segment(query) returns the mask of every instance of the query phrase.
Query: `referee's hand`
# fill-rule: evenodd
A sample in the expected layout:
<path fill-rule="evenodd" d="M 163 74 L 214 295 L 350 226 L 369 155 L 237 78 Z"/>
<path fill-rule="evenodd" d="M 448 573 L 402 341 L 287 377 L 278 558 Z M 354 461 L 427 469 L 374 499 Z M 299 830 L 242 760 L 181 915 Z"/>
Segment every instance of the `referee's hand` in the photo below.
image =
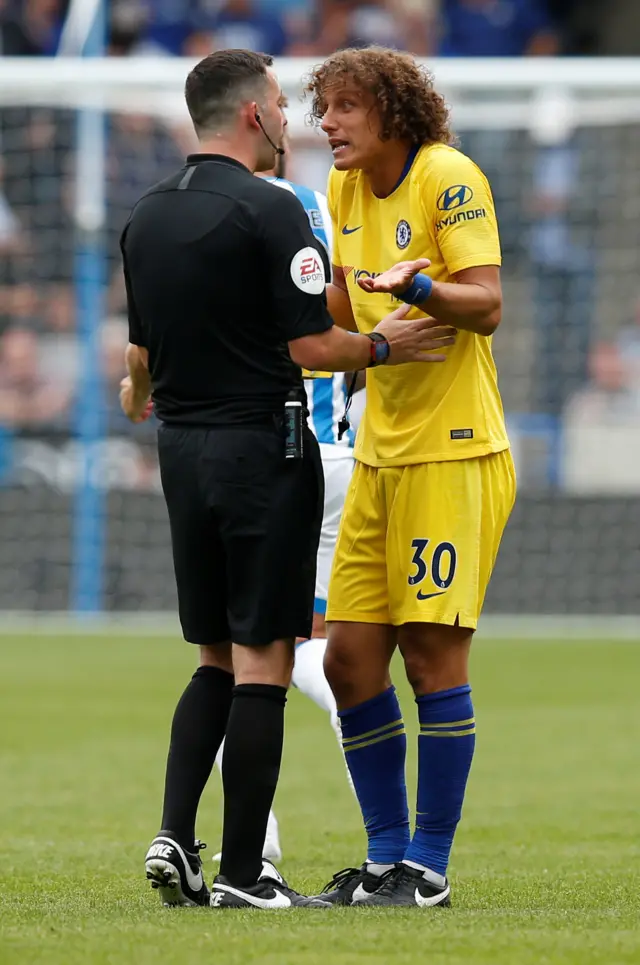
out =
<path fill-rule="evenodd" d="M 135 390 L 130 376 L 127 376 L 121 380 L 120 387 L 120 401 L 121 407 L 125 415 L 134 423 L 141 423 L 147 420 L 151 415 L 153 411 L 153 405 L 148 396 L 141 397 Z"/>
<path fill-rule="evenodd" d="M 405 319 L 412 306 L 404 304 L 387 316 L 376 326 L 375 331 L 383 335 L 389 344 L 390 351 L 386 365 L 395 365 L 413 361 L 426 362 L 443 362 L 448 357 L 439 350 L 455 343 L 457 331 L 453 326 L 443 324 L 431 317 L 425 316 L 410 320 Z"/>

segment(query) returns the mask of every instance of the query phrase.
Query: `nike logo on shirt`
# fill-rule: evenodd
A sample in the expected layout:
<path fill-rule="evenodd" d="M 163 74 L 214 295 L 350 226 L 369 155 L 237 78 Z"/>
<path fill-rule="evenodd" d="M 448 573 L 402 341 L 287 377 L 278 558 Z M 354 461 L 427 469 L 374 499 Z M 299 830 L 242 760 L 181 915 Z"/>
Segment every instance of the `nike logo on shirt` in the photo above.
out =
<path fill-rule="evenodd" d="M 417 600 L 425 600 L 442 595 L 443 595 L 445 591 L 433 592 L 435 593 L 424 594 L 419 590 L 417 593 Z"/>
<path fill-rule="evenodd" d="M 349 228 L 345 223 L 345 225 L 342 229 L 343 236 L 344 235 L 348 235 L 355 232 L 361 229 L 362 225 L 354 227 L 355 228 Z"/>

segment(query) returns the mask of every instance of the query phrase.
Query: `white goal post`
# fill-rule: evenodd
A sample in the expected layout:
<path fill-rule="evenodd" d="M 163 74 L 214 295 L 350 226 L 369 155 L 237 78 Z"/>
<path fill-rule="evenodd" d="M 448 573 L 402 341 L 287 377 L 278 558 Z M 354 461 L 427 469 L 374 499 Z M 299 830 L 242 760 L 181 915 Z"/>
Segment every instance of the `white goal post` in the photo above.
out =
<path fill-rule="evenodd" d="M 541 58 L 433 59 L 425 62 L 435 77 L 436 85 L 452 103 L 454 124 L 457 129 L 506 127 L 533 128 L 546 125 L 542 116 L 546 111 L 566 125 L 601 125 L 640 121 L 640 58 L 567 59 Z M 185 79 L 195 61 L 183 58 L 69 58 L 0 58 L 0 104 L 30 103 L 42 106 L 94 107 L 113 111 L 154 113 L 159 116 L 187 119 L 182 97 Z M 290 122 L 292 136 L 304 135 L 306 109 L 299 99 L 303 79 L 317 61 L 288 57 L 274 63 L 283 88 L 290 98 Z M 473 103 L 468 103 L 468 94 L 474 94 Z"/>

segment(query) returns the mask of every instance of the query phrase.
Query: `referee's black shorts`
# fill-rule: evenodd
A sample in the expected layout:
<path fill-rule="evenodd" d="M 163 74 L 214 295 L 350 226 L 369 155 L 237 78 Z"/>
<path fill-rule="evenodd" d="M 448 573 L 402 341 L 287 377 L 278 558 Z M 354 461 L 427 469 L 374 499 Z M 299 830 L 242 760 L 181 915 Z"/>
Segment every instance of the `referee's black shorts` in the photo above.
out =
<path fill-rule="evenodd" d="M 158 440 L 161 477 L 169 514 L 180 618 L 185 640 L 198 645 L 209 645 L 228 640 L 247 646 L 266 645 L 277 639 L 311 636 L 317 555 L 323 508 L 324 482 L 318 445 L 312 433 L 305 428 L 303 460 L 285 460 L 282 432 L 273 424 L 264 427 L 205 428 L 164 425 L 159 429 Z"/>

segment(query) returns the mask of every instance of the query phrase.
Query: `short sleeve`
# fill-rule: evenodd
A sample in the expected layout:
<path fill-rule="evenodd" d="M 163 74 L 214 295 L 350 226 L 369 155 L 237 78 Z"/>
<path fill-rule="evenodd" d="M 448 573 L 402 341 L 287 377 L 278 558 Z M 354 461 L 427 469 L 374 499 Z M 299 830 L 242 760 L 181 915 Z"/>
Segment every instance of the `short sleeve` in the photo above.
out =
<path fill-rule="evenodd" d="M 142 321 L 137 310 L 133 294 L 132 284 L 127 265 L 126 246 L 126 238 L 128 227 L 128 223 L 122 234 L 120 241 L 127 301 L 127 308 L 129 328 L 129 342 L 134 345 L 147 348 L 147 341 L 144 333 Z"/>
<path fill-rule="evenodd" d="M 433 186 L 426 201 L 426 210 L 434 221 L 435 237 L 449 274 L 454 274 L 467 268 L 501 264 L 501 254 L 497 222 L 492 195 L 487 179 L 473 161 L 458 151 L 446 151 L 438 156 Z"/>
<path fill-rule="evenodd" d="M 332 246 L 331 251 L 333 264 L 339 267 L 343 266 L 339 250 L 338 209 L 338 174 L 333 166 L 328 176 L 327 191 L 327 202 L 329 214 L 331 222 Z"/>
<path fill-rule="evenodd" d="M 326 331 L 332 327 L 333 323 L 326 306 L 325 287 L 330 268 L 326 251 L 313 235 L 304 209 L 295 196 L 274 186 L 267 186 L 269 192 L 261 206 L 261 230 L 266 268 L 266 281 L 280 326 L 283 339 L 287 341 Z"/>

